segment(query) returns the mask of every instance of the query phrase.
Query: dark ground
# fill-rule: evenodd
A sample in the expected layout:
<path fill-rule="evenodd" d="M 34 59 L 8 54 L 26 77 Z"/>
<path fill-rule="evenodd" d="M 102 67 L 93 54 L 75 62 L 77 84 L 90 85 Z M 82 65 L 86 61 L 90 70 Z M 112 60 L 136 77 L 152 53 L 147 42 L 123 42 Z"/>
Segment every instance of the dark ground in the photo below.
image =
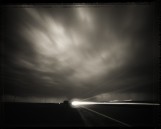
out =
<path fill-rule="evenodd" d="M 0 116 L 4 119 L 2 119 L 2 126 L 5 127 L 15 127 L 19 126 L 23 127 L 25 126 L 29 127 L 36 126 L 40 127 L 41 126 L 45 127 L 66 126 L 103 126 L 114 127 L 112 126 L 121 127 L 127 126 L 120 123 L 107 118 L 85 109 L 86 108 L 96 111 L 107 116 L 115 119 L 125 123 L 131 126 L 134 126 L 157 127 L 159 122 L 158 118 L 159 106 L 155 106 L 123 105 L 98 105 L 84 106 L 85 108 L 78 108 L 74 108 L 67 104 L 54 104 L 26 103 L 3 103 L 1 106 L 2 111 L 2 115 Z"/>

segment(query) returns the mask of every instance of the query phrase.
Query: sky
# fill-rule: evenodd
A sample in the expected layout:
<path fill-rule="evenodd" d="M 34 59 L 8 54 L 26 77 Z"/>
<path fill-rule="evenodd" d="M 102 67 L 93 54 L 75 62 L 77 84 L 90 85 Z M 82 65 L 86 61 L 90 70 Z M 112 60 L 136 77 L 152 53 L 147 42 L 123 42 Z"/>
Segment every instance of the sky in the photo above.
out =
<path fill-rule="evenodd" d="M 98 5 L 93 6 L 87 5 L 70 5 L 66 6 L 58 5 L 43 5 L 39 6 L 33 5 L 9 6 L 3 9 L 3 33 L 4 38 L 2 46 L 2 51 L 3 89 L 4 87 L 3 99 L 7 101 L 36 102 L 62 102 L 63 100 L 82 99 L 86 99 L 94 101 L 126 100 L 141 101 L 156 101 L 158 88 L 156 76 L 157 57 L 154 36 L 154 20 L 152 6 L 149 4 L 109 4 L 100 6 Z"/>

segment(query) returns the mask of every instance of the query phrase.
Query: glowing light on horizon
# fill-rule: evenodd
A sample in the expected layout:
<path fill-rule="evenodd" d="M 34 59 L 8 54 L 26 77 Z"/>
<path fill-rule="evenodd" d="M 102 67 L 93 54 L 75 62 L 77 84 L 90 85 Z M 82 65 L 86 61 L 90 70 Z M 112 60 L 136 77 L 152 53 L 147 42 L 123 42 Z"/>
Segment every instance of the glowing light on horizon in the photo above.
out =
<path fill-rule="evenodd" d="M 96 105 L 100 104 L 109 105 L 161 105 L 157 103 L 142 103 L 128 102 L 89 102 L 85 101 L 87 102 L 83 101 L 74 101 L 70 104 L 72 104 L 72 106 L 77 107 L 77 106 L 86 105 Z"/>

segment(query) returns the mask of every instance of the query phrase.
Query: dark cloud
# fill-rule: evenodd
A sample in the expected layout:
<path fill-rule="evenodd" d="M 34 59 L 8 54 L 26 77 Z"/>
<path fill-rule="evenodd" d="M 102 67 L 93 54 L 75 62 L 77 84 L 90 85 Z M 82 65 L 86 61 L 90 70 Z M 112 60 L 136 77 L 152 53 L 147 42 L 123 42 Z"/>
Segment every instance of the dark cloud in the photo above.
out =
<path fill-rule="evenodd" d="M 40 7 L 34 6 L 26 8 L 24 7 L 12 8 L 12 7 L 4 9 L 4 14 L 5 26 L 4 33 L 5 37 L 4 52 L 4 63 L 5 71 L 4 75 L 5 85 L 5 95 L 12 96 L 17 96 L 23 100 L 36 97 L 36 100 L 40 100 L 44 97 L 59 100 L 63 98 L 69 99 L 78 98 L 83 98 L 102 95 L 103 94 L 110 94 L 110 99 L 114 99 L 118 98 L 123 99 L 128 99 L 131 95 L 133 100 L 151 100 L 150 98 L 155 95 L 154 89 L 153 82 L 153 35 L 154 35 L 153 31 L 152 5 L 136 5 L 130 4 L 128 5 L 118 5 L 96 6 L 76 6 L 64 7 L 60 6 Z"/>

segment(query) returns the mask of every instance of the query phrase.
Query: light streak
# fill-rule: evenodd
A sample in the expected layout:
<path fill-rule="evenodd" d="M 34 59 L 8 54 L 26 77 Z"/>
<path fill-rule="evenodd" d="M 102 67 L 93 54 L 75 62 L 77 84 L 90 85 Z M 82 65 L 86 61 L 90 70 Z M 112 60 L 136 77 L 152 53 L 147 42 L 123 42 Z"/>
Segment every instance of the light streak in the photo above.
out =
<path fill-rule="evenodd" d="M 121 124 L 125 126 L 132 127 L 130 125 L 115 119 L 108 116 L 100 113 L 88 108 L 82 107 L 83 108 L 95 113 L 102 116 L 107 118 L 111 120 Z"/>
<path fill-rule="evenodd" d="M 142 103 L 128 102 L 94 102 L 80 101 L 73 101 L 71 104 L 76 107 L 82 105 L 101 105 L 99 104 L 108 105 L 159 105 L 161 104 L 155 103 Z"/>

